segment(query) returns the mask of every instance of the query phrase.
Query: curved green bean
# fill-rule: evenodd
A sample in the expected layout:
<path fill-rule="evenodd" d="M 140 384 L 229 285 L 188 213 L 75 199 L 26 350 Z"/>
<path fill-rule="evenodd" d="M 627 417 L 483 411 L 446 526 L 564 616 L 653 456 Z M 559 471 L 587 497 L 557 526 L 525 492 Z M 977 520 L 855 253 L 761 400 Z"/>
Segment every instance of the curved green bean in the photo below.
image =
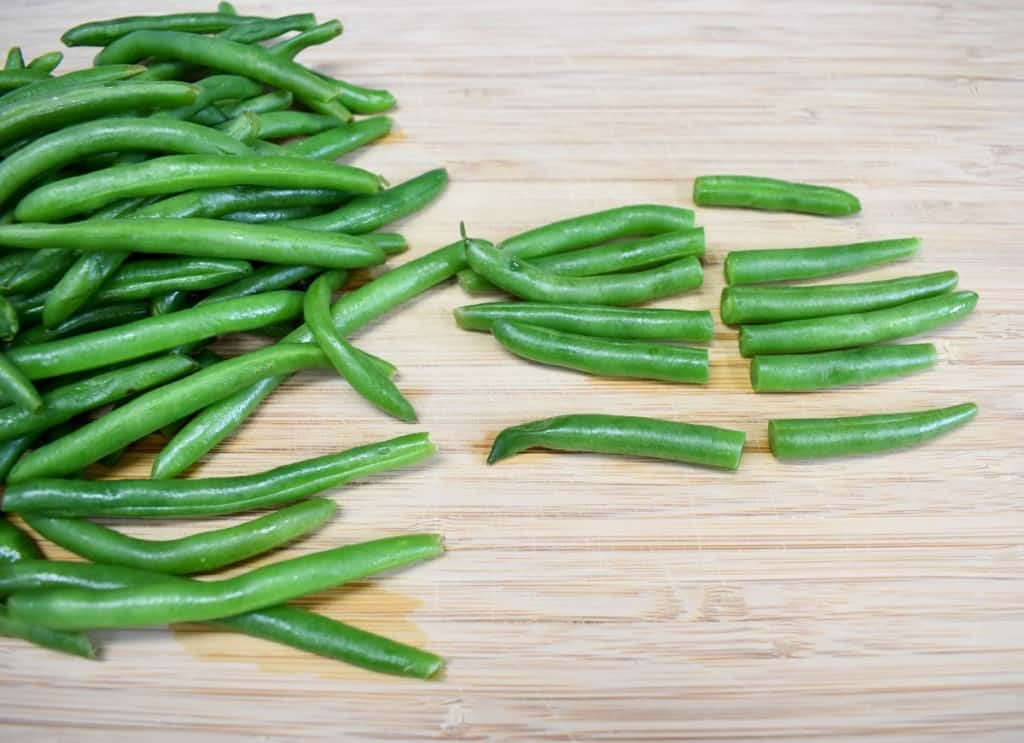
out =
<path fill-rule="evenodd" d="M 507 321 L 496 321 L 492 327 L 492 334 L 506 349 L 519 356 L 539 363 L 573 369 L 600 376 L 652 379 L 681 383 L 707 384 L 709 374 L 708 350 L 689 347 L 630 340 L 599 338 Z"/>
<path fill-rule="evenodd" d="M 227 117 L 235 117 L 247 112 L 258 114 L 264 114 L 268 112 L 281 111 L 290 108 L 293 102 L 293 96 L 289 90 L 275 90 L 268 93 L 252 97 L 220 108 Z M 260 135 L 265 138 L 261 125 Z M 332 118 L 333 125 L 337 126 L 337 121 Z M 261 121 L 261 117 L 257 115 L 257 121 Z"/>
<path fill-rule="evenodd" d="M 9 49 L 5 59 L 4 70 L 21 70 L 25 68 L 25 61 L 21 47 L 15 46 Z"/>
<path fill-rule="evenodd" d="M 18 366 L 12 362 L 7 354 L 0 353 L 0 393 L 13 402 L 20 411 L 30 413 L 37 411 L 43 407 L 43 401 L 32 383 Z"/>
<path fill-rule="evenodd" d="M 731 284 L 747 284 L 817 278 L 829 276 L 887 263 L 912 256 L 920 247 L 920 238 L 913 237 L 888 240 L 803 248 L 734 251 L 728 254 L 725 263 L 725 279 Z"/>
<path fill-rule="evenodd" d="M 713 320 L 710 312 L 667 309 L 639 309 L 584 305 L 564 305 L 545 303 L 515 302 L 495 302 L 459 307 L 454 311 L 456 322 L 463 329 L 490 332 L 495 322 L 514 322 L 549 328 L 555 330 L 598 337 L 640 340 L 668 340 L 692 342 L 709 342 L 713 336 Z"/>
<path fill-rule="evenodd" d="M 695 178 L 693 190 L 693 201 L 699 206 L 721 206 L 804 213 L 825 216 L 844 216 L 858 213 L 862 209 L 859 200 L 852 194 L 835 188 L 798 183 L 769 178 L 735 175 L 712 175 Z"/>
<path fill-rule="evenodd" d="M 186 106 L 161 111 L 154 114 L 155 117 L 182 120 L 190 120 L 197 124 L 210 125 L 201 114 L 214 107 L 216 103 L 239 98 L 247 98 L 258 95 L 263 88 L 258 83 L 240 75 L 210 75 L 194 83 L 198 91 L 195 101 Z M 235 117 L 222 115 L 215 123 L 220 123 Z M 233 134 L 233 138 L 238 136 Z"/>
<path fill-rule="evenodd" d="M 130 33 L 143 30 L 162 30 L 183 31 L 199 34 L 216 33 L 236 25 L 249 22 L 263 20 L 259 17 L 238 15 L 225 13 L 182 13 L 146 16 L 129 16 L 100 21 L 94 21 L 81 24 L 65 31 L 61 39 L 66 46 L 105 46 Z"/>
<path fill-rule="evenodd" d="M 839 349 L 867 345 L 916 335 L 942 326 L 969 314 L 977 304 L 978 294 L 968 291 L 959 291 L 910 302 L 898 306 L 861 313 L 839 315 L 758 325 L 743 325 L 740 330 L 739 342 L 741 355 L 748 357 L 757 355 L 802 353 Z"/>
<path fill-rule="evenodd" d="M 8 293 L 24 293 L 50 288 L 77 259 L 75 252 L 68 250 L 44 249 L 38 251 L 27 260 L 22 266 L 4 279 L 1 289 Z"/>
<path fill-rule="evenodd" d="M 106 282 L 94 298 L 95 303 L 105 304 L 134 301 L 156 297 L 171 291 L 182 290 L 194 291 L 219 287 L 252 273 L 252 265 L 246 261 L 200 258 L 167 258 L 135 261 L 124 265 Z"/>
<path fill-rule="evenodd" d="M 41 55 L 30 61 L 27 65 L 26 70 L 48 75 L 54 71 L 60 64 L 63 60 L 64 56 L 62 52 L 58 51 L 52 51 Z"/>
<path fill-rule="evenodd" d="M 751 387 L 757 392 L 792 392 L 813 390 L 855 384 L 862 384 L 906 375 L 929 368 L 937 362 L 936 348 L 931 344 L 907 344 L 903 345 L 879 345 L 847 350 L 805 354 L 792 354 L 761 356 L 753 357 L 750 368 Z"/>
<path fill-rule="evenodd" d="M 530 448 L 540 447 L 554 450 L 607 453 L 663 459 L 730 470 L 738 470 L 746 434 L 741 431 L 642 417 L 596 414 L 578 414 L 555 417 L 523 424 L 505 429 L 496 437 L 487 461 L 491 464 Z"/>
<path fill-rule="evenodd" d="M 384 116 L 376 116 L 348 123 L 309 137 L 286 144 L 285 149 L 292 155 L 319 159 L 332 160 L 389 134 L 393 125 L 392 119 Z M 446 180 L 446 172 L 441 184 Z"/>
<path fill-rule="evenodd" d="M 769 444 L 774 456 L 781 459 L 821 458 L 884 452 L 928 441 L 965 424 L 977 415 L 977 406 L 972 402 L 948 407 L 921 411 L 835 418 L 773 419 L 769 421 Z"/>

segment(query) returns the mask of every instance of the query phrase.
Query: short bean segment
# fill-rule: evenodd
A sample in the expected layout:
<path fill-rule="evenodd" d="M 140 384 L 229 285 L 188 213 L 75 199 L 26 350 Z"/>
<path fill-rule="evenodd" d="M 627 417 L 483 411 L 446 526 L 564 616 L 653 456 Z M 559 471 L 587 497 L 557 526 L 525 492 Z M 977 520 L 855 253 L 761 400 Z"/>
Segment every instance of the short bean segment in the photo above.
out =
<path fill-rule="evenodd" d="M 639 340 L 665 340 L 704 343 L 713 338 L 713 320 L 709 310 L 693 311 L 669 309 L 643 309 L 608 307 L 597 305 L 571 305 L 523 302 L 495 302 L 459 307 L 454 312 L 456 321 L 462 329 L 490 332 L 496 322 L 522 323 L 567 332 L 597 337 Z"/>
<path fill-rule="evenodd" d="M 156 297 L 171 291 L 183 290 L 194 291 L 219 287 L 252 273 L 252 265 L 246 261 L 200 258 L 168 258 L 139 260 L 123 265 L 103 286 L 94 298 L 95 303 L 103 304 L 134 301 Z"/>
<path fill-rule="evenodd" d="M 499 321 L 492 325 L 493 336 L 507 349 L 518 356 L 541 363 L 573 369 L 601 376 L 653 379 L 681 383 L 707 384 L 709 374 L 708 350 L 688 347 L 629 340 L 598 338 L 513 322 Z"/>
<path fill-rule="evenodd" d="M 563 276 L 537 268 L 525 260 L 488 246 L 474 245 L 467 249 L 467 258 L 472 269 L 494 284 L 514 295 L 530 301 L 582 304 L 631 305 L 674 295 L 699 287 L 703 280 L 703 272 L 699 260 L 691 255 L 656 268 L 624 274 L 585 277 Z"/>
<path fill-rule="evenodd" d="M 965 424 L 977 415 L 977 406 L 971 402 L 932 410 L 836 418 L 802 419 L 774 419 L 769 421 L 769 442 L 773 455 L 781 459 L 798 459 L 823 458 L 884 452 L 928 441 Z"/>
<path fill-rule="evenodd" d="M 844 216 L 858 213 L 861 208 L 860 202 L 854 195 L 836 188 L 798 183 L 769 178 L 738 175 L 712 175 L 699 177 L 694 181 L 693 200 L 699 206 L 725 206 L 777 211 L 786 211 L 826 216 Z"/>
<path fill-rule="evenodd" d="M 725 263 L 725 277 L 730 284 L 746 284 L 820 278 L 878 265 L 910 257 L 916 253 L 920 246 L 920 238 L 914 237 L 815 247 L 734 251 L 728 254 Z"/>
<path fill-rule="evenodd" d="M 98 563 L 133 567 L 158 573 L 181 575 L 213 571 L 280 547 L 321 526 L 338 510 L 333 501 L 322 498 L 313 498 L 267 514 L 242 524 L 171 540 L 155 541 L 132 538 L 107 527 L 78 519 L 35 515 L 25 515 L 25 522 L 45 538 L 74 553 Z"/>
<path fill-rule="evenodd" d="M 756 356 L 752 360 L 750 370 L 751 385 L 755 392 L 795 392 L 874 382 L 906 375 L 931 368 L 938 358 L 933 344 L 906 344 L 901 345 L 878 345 L 846 350 L 815 353 Z"/>
<path fill-rule="evenodd" d="M 871 282 L 809 286 L 747 286 L 727 287 L 722 290 L 720 310 L 723 322 L 731 325 L 773 322 L 869 311 L 894 306 L 944 293 L 955 288 L 959 276 L 954 270 L 937 273 Z"/>
<path fill-rule="evenodd" d="M 978 300 L 978 294 L 968 291 L 959 291 L 918 300 L 901 305 L 867 312 L 788 321 L 758 325 L 745 325 L 741 327 L 739 341 L 741 355 L 747 357 L 770 354 L 793 354 L 832 350 L 868 345 L 907 337 L 935 329 L 965 316 L 973 310 Z"/>
<path fill-rule="evenodd" d="M 561 416 L 527 423 L 505 429 L 496 437 L 487 461 L 491 464 L 527 449 L 538 447 L 555 450 L 605 453 L 656 458 L 736 471 L 740 463 L 745 436 L 742 431 L 642 417 L 595 414 L 578 414 Z"/>

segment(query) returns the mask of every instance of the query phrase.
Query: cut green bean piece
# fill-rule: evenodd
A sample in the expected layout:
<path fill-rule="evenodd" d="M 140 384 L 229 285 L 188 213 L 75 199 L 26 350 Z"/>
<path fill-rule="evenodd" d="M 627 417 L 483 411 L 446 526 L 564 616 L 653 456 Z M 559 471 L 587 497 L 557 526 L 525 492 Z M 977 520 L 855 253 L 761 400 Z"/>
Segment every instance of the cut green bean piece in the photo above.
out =
<path fill-rule="evenodd" d="M 920 246 L 920 238 L 913 237 L 888 240 L 816 247 L 736 251 L 730 252 L 725 261 L 725 277 L 730 284 L 746 284 L 820 278 L 839 274 L 887 263 L 912 256 L 917 252 Z"/>
<path fill-rule="evenodd" d="M 937 360 L 936 348 L 931 344 L 906 344 L 902 345 L 879 345 L 847 350 L 805 354 L 790 354 L 757 356 L 751 361 L 750 376 L 752 388 L 757 392 L 798 392 L 874 382 L 906 375 L 933 367 Z"/>

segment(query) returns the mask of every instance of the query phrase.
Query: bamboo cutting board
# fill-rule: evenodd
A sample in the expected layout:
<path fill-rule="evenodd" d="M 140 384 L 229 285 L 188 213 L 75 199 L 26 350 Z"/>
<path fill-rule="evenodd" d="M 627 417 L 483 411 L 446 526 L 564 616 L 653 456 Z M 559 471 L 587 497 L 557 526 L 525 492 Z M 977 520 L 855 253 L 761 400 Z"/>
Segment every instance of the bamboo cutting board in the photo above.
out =
<path fill-rule="evenodd" d="M 323 20 L 342 13 L 346 36 L 304 57 L 328 73 L 395 92 L 395 134 L 349 159 L 398 181 L 443 164 L 453 179 L 443 199 L 399 226 L 417 255 L 455 239 L 460 219 L 472 234 L 495 239 L 562 217 L 632 202 L 687 204 L 694 175 L 740 171 L 831 184 L 861 195 L 865 211 L 850 220 L 701 209 L 709 245 L 705 287 L 663 305 L 697 309 L 717 304 L 723 257 L 731 249 L 833 243 L 917 234 L 925 246 L 914 261 L 861 274 L 864 280 L 954 268 L 983 299 L 972 317 L 930 336 L 942 358 L 933 371 L 880 385 L 808 395 L 752 395 L 732 331 L 720 326 L 711 348 L 713 381 L 707 389 L 594 378 L 516 361 L 485 335 L 457 331 L 450 310 L 468 300 L 454 285 L 431 292 L 359 333 L 358 343 L 396 363 L 422 420 L 414 429 L 376 415 L 336 377 L 310 371 L 295 378 L 193 475 L 247 473 L 412 430 L 429 430 L 442 451 L 434 461 L 332 491 L 343 507 L 334 523 L 272 559 L 396 533 L 429 530 L 445 533 L 450 552 L 435 562 L 313 597 L 306 604 L 369 629 L 433 649 L 451 660 L 445 680 L 429 683 L 383 677 L 260 642 L 192 627 L 100 633 L 106 658 L 100 664 L 67 659 L 14 642 L 0 641 L 0 738 L 14 740 L 285 740 L 289 739 L 648 740 L 837 739 L 1015 741 L 1024 737 L 1024 519 L 1020 510 L 1024 350 L 1021 346 L 1024 186 L 1024 6 L 1017 2 L 820 3 L 816 2 L 443 2 L 410 4 L 390 0 L 371 3 L 243 2 L 241 12 L 266 15 L 314 9 Z M 737 474 L 608 457 L 530 453 L 489 469 L 482 461 L 493 435 L 507 424 L 583 410 L 660 416 L 744 429 L 750 445 Z M 803 464 L 777 463 L 766 450 L 769 416 L 854 414 L 947 405 L 970 399 L 981 405 L 980 417 L 966 428 L 926 446 L 884 456 Z M 21 44 L 31 56 L 57 47 L 60 30 L 86 19 L 197 8 L 191 2 L 7 1 L 0 8 L 0 44 Z M 130 524 L 133 534 L 168 538 L 211 523 Z M 160 442 L 154 438 L 129 456 L 118 474 L 142 476 Z M 85 65 L 90 52 L 71 50 L 69 66 Z"/>

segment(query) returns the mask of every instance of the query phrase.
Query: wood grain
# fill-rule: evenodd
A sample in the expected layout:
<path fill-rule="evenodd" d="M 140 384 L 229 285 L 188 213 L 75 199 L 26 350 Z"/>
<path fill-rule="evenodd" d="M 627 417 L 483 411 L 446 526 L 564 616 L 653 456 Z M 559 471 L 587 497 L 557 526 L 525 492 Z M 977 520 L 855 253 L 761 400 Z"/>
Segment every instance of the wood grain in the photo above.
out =
<path fill-rule="evenodd" d="M 1024 519 L 1020 508 L 1024 348 L 1021 344 L 1024 198 L 1024 5 L 1018 2 L 671 2 L 379 2 L 241 3 L 243 13 L 344 13 L 346 36 L 305 56 L 330 74 L 392 90 L 400 100 L 395 135 L 350 159 L 398 181 L 442 164 L 453 181 L 444 199 L 400 226 L 418 254 L 454 239 L 460 219 L 477 235 L 496 239 L 560 217 L 640 200 L 688 205 L 692 177 L 707 172 L 746 172 L 832 184 L 861 195 L 863 215 L 841 220 L 702 209 L 710 242 L 705 289 L 665 305 L 692 308 L 713 306 L 722 283 L 720 265 L 728 250 L 920 235 L 926 247 L 913 262 L 864 273 L 864 279 L 954 268 L 983 299 L 972 318 L 930 336 L 942 354 L 936 370 L 883 385 L 802 396 L 753 396 L 731 331 L 720 328 L 712 345 L 713 379 L 709 389 L 597 379 L 516 361 L 485 336 L 455 330 L 449 311 L 467 300 L 455 286 L 432 292 L 358 334 L 361 345 L 392 360 L 442 454 L 430 464 L 369 479 L 336 492 L 343 509 L 335 522 L 282 556 L 409 530 L 441 530 L 451 550 L 442 560 L 310 599 L 329 614 L 436 650 L 451 660 L 446 679 L 435 684 L 384 678 L 269 645 L 195 628 L 102 633 L 103 663 L 72 661 L 14 642 L 0 641 L 0 719 L 4 739 L 71 740 L 412 740 L 739 740 L 1014 741 L 1024 736 Z M 749 433 L 750 448 L 738 474 L 583 455 L 527 454 L 490 469 L 482 463 L 490 439 L 504 426 L 555 412 L 624 411 L 738 427 Z M 303 373 L 283 388 L 242 431 L 196 470 L 203 475 L 247 472 L 410 430 L 376 414 L 329 374 Z M 885 456 L 801 465 L 775 462 L 767 452 L 766 419 L 783 414 L 833 415 L 946 405 L 972 399 L 982 412 L 969 427 L 927 446 Z M 187 1 L 9 0 L 0 7 L 0 37 L 34 55 L 57 47 L 60 30 L 88 18 L 196 7 Z M 129 528 L 139 535 L 175 536 L 200 525 L 158 522 Z M 141 476 L 159 442 L 154 439 L 128 458 L 120 472 Z M 72 67 L 87 63 L 89 49 L 67 54 Z"/>

